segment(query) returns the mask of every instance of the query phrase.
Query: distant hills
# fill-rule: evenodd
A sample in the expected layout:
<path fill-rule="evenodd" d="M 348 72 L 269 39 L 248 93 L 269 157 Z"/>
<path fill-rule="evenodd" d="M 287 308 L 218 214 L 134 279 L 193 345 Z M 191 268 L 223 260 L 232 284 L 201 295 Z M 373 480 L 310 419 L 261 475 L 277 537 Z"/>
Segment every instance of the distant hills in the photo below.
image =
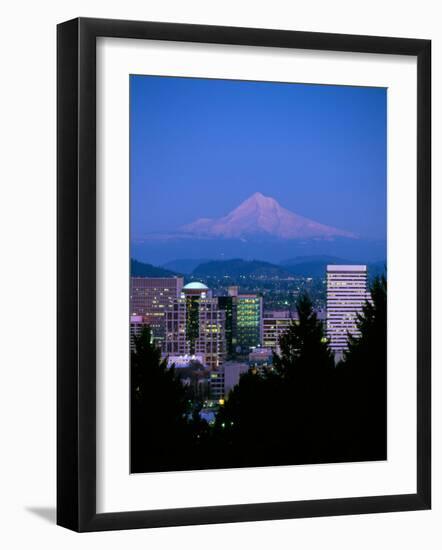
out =
<path fill-rule="evenodd" d="M 161 267 L 168 270 L 185 274 L 190 274 L 200 265 L 210 261 L 210 259 L 177 259 L 164 263 Z"/>
<path fill-rule="evenodd" d="M 192 276 L 205 278 L 210 277 L 215 277 L 219 278 L 226 277 L 230 277 L 236 279 L 242 276 L 258 278 L 286 278 L 291 276 L 290 271 L 281 266 L 257 260 L 248 261 L 240 259 L 233 259 L 231 260 L 211 261 L 200 265 L 193 270 Z"/>
<path fill-rule="evenodd" d="M 317 256 L 300 256 L 284 261 L 280 265 L 258 260 L 247 260 L 239 259 L 203 261 L 194 265 L 198 260 L 185 259 L 169 262 L 168 267 L 176 266 L 179 270 L 166 269 L 131 259 L 131 276 L 158 277 L 167 277 L 180 276 L 183 272 L 190 279 L 227 278 L 238 280 L 242 275 L 248 278 L 271 279 L 286 279 L 293 276 L 308 277 L 320 277 L 325 275 L 327 264 L 353 265 L 366 263 L 348 260 L 333 256 L 319 255 Z M 385 272 L 386 261 L 379 261 L 367 263 L 370 278 Z"/>
<path fill-rule="evenodd" d="M 146 263 L 131 259 L 131 276 L 136 277 L 168 277 L 179 276 L 180 274 L 173 271 L 169 270 Z"/>

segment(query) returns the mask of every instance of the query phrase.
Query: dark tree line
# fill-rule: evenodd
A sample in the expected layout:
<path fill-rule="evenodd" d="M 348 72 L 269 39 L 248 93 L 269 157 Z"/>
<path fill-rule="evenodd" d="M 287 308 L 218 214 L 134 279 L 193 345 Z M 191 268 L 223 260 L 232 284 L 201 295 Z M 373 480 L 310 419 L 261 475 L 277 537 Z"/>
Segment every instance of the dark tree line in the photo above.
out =
<path fill-rule="evenodd" d="M 273 366 L 261 372 L 253 370 L 243 374 L 219 412 L 213 428 L 201 419 L 197 409 L 191 410 L 188 392 L 179 381 L 173 369 L 168 369 L 159 351 L 151 342 L 150 333 L 147 329 L 136 339 L 131 361 L 131 415 L 131 471 L 150 471 L 353 461 L 386 459 L 386 278 L 375 279 L 371 289 L 371 299 L 358 317 L 359 337 L 349 337 L 349 349 L 336 367 L 321 324 L 307 295 L 302 295 L 297 304 L 298 319 L 280 339 L 281 353 L 274 355 Z"/>
<path fill-rule="evenodd" d="M 140 335 L 134 337 L 134 349 L 131 353 L 131 377 L 130 388 L 131 394 L 130 459 L 132 472 L 179 470 L 191 468 L 196 465 L 195 461 L 204 456 L 204 442 L 208 439 L 209 425 L 200 418 L 198 408 L 194 408 L 191 398 L 192 394 L 189 388 L 183 385 L 174 367 L 168 368 L 166 359 L 161 359 L 161 350 L 153 342 L 150 327 L 144 327 Z"/>

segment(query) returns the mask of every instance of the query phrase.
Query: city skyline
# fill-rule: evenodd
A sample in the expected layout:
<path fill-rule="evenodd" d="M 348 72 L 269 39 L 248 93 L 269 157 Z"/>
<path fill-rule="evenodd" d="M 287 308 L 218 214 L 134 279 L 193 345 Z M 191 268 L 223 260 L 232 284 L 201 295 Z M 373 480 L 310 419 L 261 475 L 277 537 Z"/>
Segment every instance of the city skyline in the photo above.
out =
<path fill-rule="evenodd" d="M 284 352 L 285 342 L 293 337 L 294 327 L 305 323 L 302 302 L 307 294 L 298 294 L 295 311 L 285 309 L 268 310 L 264 295 L 243 293 L 237 285 L 216 284 L 212 289 L 197 280 L 184 284 L 183 277 L 131 277 L 131 304 L 130 345 L 132 354 L 136 352 L 138 341 L 143 338 L 143 330 L 148 328 L 154 345 L 168 369 L 189 395 L 191 418 L 197 417 L 211 429 L 215 429 L 218 414 L 222 414 L 222 408 L 239 390 L 242 377 L 252 373 L 265 379 L 273 376 Z M 345 358 L 345 353 L 349 351 L 350 339 L 361 338 L 358 316 L 362 314 L 367 303 L 373 303 L 367 287 L 367 265 L 326 265 L 326 306 L 324 310 L 316 308 L 311 311 L 311 322 L 318 325 L 322 345 L 327 347 L 336 369 Z M 306 329 L 300 327 L 301 333 Z"/>
<path fill-rule="evenodd" d="M 154 340 L 161 349 L 164 357 L 174 356 L 181 364 L 186 357 L 190 363 L 198 355 L 203 366 L 213 369 L 221 366 L 229 359 L 246 356 L 260 348 L 279 352 L 281 338 L 289 331 L 291 323 L 298 321 L 297 313 L 289 308 L 269 309 L 264 295 L 259 293 L 241 292 L 238 285 L 216 285 L 211 289 L 199 280 L 185 283 L 182 276 L 166 277 L 131 277 L 131 347 L 134 335 L 139 335 L 141 326 L 149 326 Z M 336 362 L 342 360 L 343 354 L 348 348 L 347 341 L 349 336 L 358 337 L 357 317 L 361 314 L 365 305 L 371 298 L 367 285 L 367 265 L 327 265 L 325 273 L 326 281 L 326 296 L 325 307 L 315 307 L 316 318 L 323 323 L 328 344 L 335 357 Z M 296 294 L 298 298 L 306 292 L 301 291 Z"/>

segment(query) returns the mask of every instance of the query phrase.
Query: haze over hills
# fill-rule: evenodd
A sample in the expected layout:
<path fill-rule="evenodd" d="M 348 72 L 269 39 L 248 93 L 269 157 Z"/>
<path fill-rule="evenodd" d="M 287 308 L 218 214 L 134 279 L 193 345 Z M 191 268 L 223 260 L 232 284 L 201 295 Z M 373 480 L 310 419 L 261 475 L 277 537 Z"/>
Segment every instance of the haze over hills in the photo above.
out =
<path fill-rule="evenodd" d="M 305 277 L 322 277 L 326 273 L 327 265 L 348 265 L 367 264 L 369 275 L 371 277 L 383 274 L 386 270 L 386 261 L 384 260 L 372 262 L 367 262 L 360 260 L 352 260 L 331 256 L 319 256 L 307 256 L 295 258 L 281 262 L 281 267 L 287 270 L 294 275 Z"/>
<path fill-rule="evenodd" d="M 247 261 L 240 259 L 234 259 L 222 261 L 212 261 L 199 265 L 192 273 L 192 277 L 218 277 L 216 278 L 226 277 L 237 278 L 241 276 L 259 278 L 281 278 L 285 279 L 291 276 L 290 271 L 281 266 L 275 265 L 268 262 L 258 261 L 257 260 Z"/>
<path fill-rule="evenodd" d="M 312 262 L 321 262 L 329 264 L 344 264 L 349 261 L 340 257 L 328 255 L 307 255 L 305 256 L 297 256 L 293 258 L 287 259 L 280 262 L 281 265 L 292 266 L 305 263 Z"/>
<path fill-rule="evenodd" d="M 265 235 L 282 239 L 328 239 L 336 237 L 357 238 L 353 233 L 322 224 L 294 213 L 283 208 L 275 199 L 256 192 L 232 211 L 225 216 L 217 219 L 203 218 L 197 220 L 180 228 L 182 233 L 199 237 L 240 238 L 255 237 L 261 235 Z"/>
<path fill-rule="evenodd" d="M 326 273 L 326 265 L 331 264 L 351 264 L 362 263 L 335 257 L 319 256 L 311 256 L 292 259 L 279 265 L 257 260 L 248 261 L 241 259 L 204 261 L 196 266 L 192 271 L 185 274 L 187 279 L 193 280 L 200 278 L 204 280 L 208 278 L 229 278 L 237 280 L 243 277 L 254 279 L 279 279 L 286 280 L 294 276 L 307 277 L 324 277 Z M 131 259 L 131 275 L 146 277 L 166 277 L 179 276 L 181 272 L 171 271 Z M 386 261 L 367 263 L 370 278 L 384 273 L 386 268 Z"/>

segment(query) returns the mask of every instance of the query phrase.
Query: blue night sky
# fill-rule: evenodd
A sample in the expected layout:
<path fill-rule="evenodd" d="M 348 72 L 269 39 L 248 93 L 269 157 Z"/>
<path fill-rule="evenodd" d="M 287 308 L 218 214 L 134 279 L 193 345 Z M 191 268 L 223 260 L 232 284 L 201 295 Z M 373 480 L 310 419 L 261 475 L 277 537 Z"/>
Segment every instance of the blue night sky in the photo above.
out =
<path fill-rule="evenodd" d="M 219 217 L 226 214 L 256 191 L 273 197 L 285 208 L 319 222 L 357 233 L 363 238 L 386 239 L 386 89 L 162 77 L 140 76 L 130 76 L 131 143 L 131 232 L 134 239 L 152 232 L 167 232 L 201 217 Z"/>

